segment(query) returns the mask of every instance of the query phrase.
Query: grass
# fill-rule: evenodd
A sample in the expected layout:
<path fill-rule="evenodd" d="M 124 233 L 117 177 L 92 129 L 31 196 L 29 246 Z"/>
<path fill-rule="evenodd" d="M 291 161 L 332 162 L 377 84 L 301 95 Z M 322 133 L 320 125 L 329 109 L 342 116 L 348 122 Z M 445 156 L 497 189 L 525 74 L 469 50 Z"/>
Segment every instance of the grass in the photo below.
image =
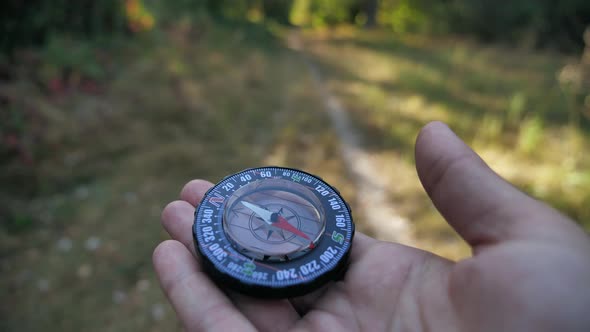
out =
<path fill-rule="evenodd" d="M 313 119 L 309 114 L 314 108 L 284 110 L 286 99 L 304 108 L 306 96 L 298 96 L 298 60 L 260 28 L 241 27 L 237 29 L 209 26 L 204 34 L 185 21 L 184 26 L 171 28 L 127 48 L 120 55 L 121 69 L 100 95 L 93 96 L 74 91 L 58 99 L 44 97 L 34 86 L 14 82 L 20 96 L 35 96 L 34 105 L 48 122 L 43 138 L 51 142 L 43 148 L 54 148 L 36 159 L 32 174 L 39 182 L 35 194 L 19 201 L 24 215 L 9 215 L 13 224 L 23 231 L 1 228 L 2 256 L 0 286 L 3 290 L 1 330 L 21 330 L 167 330 L 179 325 L 158 288 L 151 266 L 151 253 L 156 244 L 167 237 L 158 223 L 160 212 L 166 203 L 176 198 L 183 184 L 190 179 L 200 177 L 216 181 L 229 173 L 265 163 L 270 151 L 276 151 L 275 140 L 284 144 L 298 144 L 302 157 L 310 150 L 300 142 L 292 142 L 299 130 L 291 128 L 291 124 L 303 125 Z M 10 181 L 3 191 L 5 196 L 18 192 L 19 183 Z M 289 160 L 295 166 L 308 167 L 303 161 Z M 97 241 L 101 244 L 93 250 L 86 248 Z M 304 138 L 307 143 L 317 138 L 312 134 Z M 71 250 L 59 245 L 70 242 Z"/>
<path fill-rule="evenodd" d="M 151 253 L 156 244 L 167 237 L 158 222 L 163 205 L 176 198 L 182 185 L 191 178 L 205 178 L 214 182 L 231 173 L 249 167 L 272 164 L 300 168 L 318 174 L 338 188 L 357 212 L 355 190 L 337 148 L 339 144 L 302 57 L 261 26 L 219 24 L 181 19 L 173 25 L 125 45 L 111 55 L 100 92 L 91 94 L 73 89 L 61 95 L 49 95 L 23 74 L 0 90 L 17 96 L 16 109 L 35 109 L 43 123 L 24 128 L 35 135 L 32 165 L 18 159 L 0 163 L 2 182 L 0 209 L 5 221 L 0 228 L 0 287 L 3 291 L 0 312 L 0 330 L 168 331 L 181 328 L 158 286 L 151 265 Z M 590 181 L 586 125 L 570 126 L 555 79 L 555 72 L 568 58 L 479 45 L 458 40 L 446 41 L 343 29 L 329 35 L 316 32 L 304 34 L 309 56 L 320 65 L 329 87 L 350 112 L 390 191 L 391 200 L 412 223 L 420 247 L 454 259 L 467 255 L 468 249 L 436 212 L 421 189 L 413 167 L 413 145 L 418 129 L 433 118 L 449 122 L 496 170 L 536 196 L 548 200 L 580 220 L 589 220 Z M 362 220 L 357 216 L 358 229 L 366 231 Z"/>
<path fill-rule="evenodd" d="M 448 38 L 440 39 L 421 36 L 393 36 L 390 32 L 338 29 L 329 33 L 313 31 L 307 33 L 309 48 L 330 80 L 330 87 L 345 103 L 362 129 L 367 145 L 386 167 L 384 173 L 402 170 L 401 174 L 411 174 L 413 167 L 413 144 L 419 130 L 428 121 L 441 120 L 446 122 L 482 156 L 499 173 L 534 196 L 547 201 L 579 221 L 586 229 L 590 229 L 590 158 L 586 152 L 590 147 L 588 137 L 590 122 L 586 119 L 572 124 L 572 109 L 557 80 L 558 71 L 572 59 L 557 54 L 510 49 L 499 46 L 481 45 L 462 40 Z M 434 211 L 415 176 L 402 178 L 392 176 L 390 182 L 394 203 L 400 206 L 413 222 L 421 246 L 454 257 L 464 256 L 466 252 L 454 234 Z"/>

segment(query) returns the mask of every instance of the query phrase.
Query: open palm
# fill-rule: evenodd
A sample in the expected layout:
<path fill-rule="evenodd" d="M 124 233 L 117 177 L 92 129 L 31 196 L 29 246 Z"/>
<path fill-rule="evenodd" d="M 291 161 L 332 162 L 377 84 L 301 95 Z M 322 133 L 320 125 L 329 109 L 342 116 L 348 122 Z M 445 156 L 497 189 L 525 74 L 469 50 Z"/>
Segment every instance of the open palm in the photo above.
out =
<path fill-rule="evenodd" d="M 416 143 L 416 160 L 419 177 L 433 202 L 446 219 L 473 248 L 474 256 L 456 263 L 418 249 L 376 240 L 359 233 L 355 236 L 349 269 L 344 279 L 306 296 L 287 300 L 258 300 L 217 288 L 201 270 L 194 248 L 191 230 L 195 207 L 212 184 L 202 180 L 195 180 L 188 183 L 181 192 L 181 200 L 170 203 L 163 212 L 162 223 L 174 240 L 163 241 L 155 250 L 153 259 L 162 287 L 188 331 L 284 331 L 288 330 L 345 331 L 590 331 L 590 317 L 586 313 L 590 305 L 590 240 L 578 226 L 551 208 L 525 195 L 500 178 L 471 150 L 443 124 L 433 123 L 423 129 Z"/>

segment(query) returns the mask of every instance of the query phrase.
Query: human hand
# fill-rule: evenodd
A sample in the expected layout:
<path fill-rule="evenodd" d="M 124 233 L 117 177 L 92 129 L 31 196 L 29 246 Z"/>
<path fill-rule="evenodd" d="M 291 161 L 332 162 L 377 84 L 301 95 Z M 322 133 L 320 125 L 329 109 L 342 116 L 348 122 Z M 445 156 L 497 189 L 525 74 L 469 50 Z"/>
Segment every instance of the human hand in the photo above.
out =
<path fill-rule="evenodd" d="M 590 240 L 583 230 L 570 220 L 551 208 L 525 195 L 500 178 L 470 149 L 443 124 L 431 123 L 422 130 L 416 142 L 416 163 L 420 180 L 437 208 L 449 223 L 473 247 L 473 256 L 456 263 L 421 250 L 397 244 L 379 241 L 357 232 L 353 244 L 350 266 L 344 279 L 303 297 L 286 300 L 261 300 L 219 290 L 202 271 L 195 253 L 191 230 L 195 207 L 212 184 L 202 180 L 191 181 L 181 190 L 181 200 L 170 203 L 162 213 L 163 226 L 173 239 L 162 242 L 153 253 L 153 260 L 161 285 L 187 331 L 308 331 L 590 331 Z"/>

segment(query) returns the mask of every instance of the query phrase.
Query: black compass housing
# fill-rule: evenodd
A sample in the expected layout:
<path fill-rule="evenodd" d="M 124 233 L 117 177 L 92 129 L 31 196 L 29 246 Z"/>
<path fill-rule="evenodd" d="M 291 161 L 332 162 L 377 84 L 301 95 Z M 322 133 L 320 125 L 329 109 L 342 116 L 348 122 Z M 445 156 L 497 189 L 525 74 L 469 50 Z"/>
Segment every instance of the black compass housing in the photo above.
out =
<path fill-rule="evenodd" d="M 318 177 L 299 170 L 281 167 L 261 167 L 242 171 L 225 178 L 206 193 L 196 210 L 193 231 L 196 251 L 200 258 L 203 269 L 222 290 L 230 289 L 256 298 L 287 298 L 301 296 L 313 291 L 328 283 L 342 278 L 348 266 L 354 231 L 354 225 L 349 207 L 337 190 Z M 255 233 L 269 234 L 266 239 Z"/>

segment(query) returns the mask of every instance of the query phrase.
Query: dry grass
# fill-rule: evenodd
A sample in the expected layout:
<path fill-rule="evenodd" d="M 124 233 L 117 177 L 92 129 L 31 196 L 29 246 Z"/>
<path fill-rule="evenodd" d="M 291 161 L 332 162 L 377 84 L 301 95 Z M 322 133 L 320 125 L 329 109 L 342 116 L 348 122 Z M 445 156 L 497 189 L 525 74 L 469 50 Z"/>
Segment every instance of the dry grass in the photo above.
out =
<path fill-rule="evenodd" d="M 129 49 L 122 55 L 120 71 L 102 94 L 94 97 L 74 92 L 58 100 L 47 99 L 32 89 L 20 93 L 35 93 L 37 105 L 46 116 L 49 135 L 59 148 L 40 160 L 35 169 L 44 189 L 29 200 L 20 203 L 30 223 L 28 228 L 17 232 L 1 229 L 2 255 L 0 286 L 3 290 L 1 330 L 120 331 L 138 330 L 169 331 L 179 324 L 158 287 L 151 265 L 151 253 L 156 244 L 167 237 L 159 225 L 159 213 L 166 203 L 176 198 L 183 184 L 193 178 L 205 178 L 215 182 L 230 173 L 272 161 L 319 172 L 328 169 L 338 172 L 337 156 L 330 150 L 331 136 L 319 130 L 316 114 L 320 114 L 312 90 L 305 89 L 306 77 L 298 58 L 258 28 L 231 29 L 211 26 L 199 40 L 193 40 L 175 30 L 169 35 Z M 278 157 L 282 148 L 288 151 L 286 160 Z M 4 190 L 17 189 L 18 183 L 10 183 Z"/>
<path fill-rule="evenodd" d="M 571 59 L 559 55 L 479 45 L 456 39 L 435 39 L 419 36 L 393 36 L 390 32 L 340 29 L 321 32 L 314 31 L 307 34 L 309 48 L 330 80 L 330 89 L 343 100 L 364 133 L 365 142 L 379 160 L 389 181 L 394 204 L 400 207 L 412 222 L 420 246 L 448 257 L 458 258 L 469 254 L 467 248 L 439 216 L 422 190 L 414 171 L 413 145 L 420 128 L 429 121 L 440 120 L 447 122 L 464 139 L 500 174 L 538 198 L 546 200 L 590 228 L 590 158 L 586 152 L 590 147 L 588 132 L 590 125 L 587 121 L 574 127 L 569 120 L 572 112 L 556 79 L 560 68 Z"/>
<path fill-rule="evenodd" d="M 301 168 L 317 174 L 340 189 L 355 211 L 356 193 L 338 153 L 338 139 L 331 128 L 321 100 L 299 55 L 284 47 L 260 27 L 225 27 L 181 21 L 178 25 L 120 50 L 117 71 L 101 93 L 93 96 L 74 91 L 61 99 L 49 98 L 25 81 L 16 81 L 11 90 L 27 99 L 43 114 L 46 133 L 41 159 L 34 166 L 33 178 L 17 177 L 18 165 L 0 165 L 6 184 L 0 197 L 9 197 L 29 180 L 37 184 L 36 194 L 9 202 L 19 208 L 23 229 L 0 228 L 0 287 L 2 294 L 0 330 L 112 331 L 181 329 L 160 290 L 151 267 L 151 252 L 158 242 L 168 237 L 159 226 L 159 214 L 165 203 L 176 198 L 182 185 L 191 178 L 206 178 L 212 181 L 244 168 L 270 164 Z M 346 104 L 389 188 L 392 201 L 411 222 L 420 246 L 451 258 L 466 256 L 468 250 L 438 215 L 419 185 L 413 166 L 413 143 L 420 126 L 432 119 L 446 120 L 500 172 L 542 199 L 557 197 L 566 211 L 588 219 L 589 157 L 581 152 L 588 149 L 588 139 L 582 131 L 569 129 L 553 105 L 558 104 L 552 73 L 564 61 L 558 57 L 485 48 L 458 41 L 447 42 L 410 38 L 395 38 L 380 32 L 362 33 L 351 30 L 330 35 L 308 34 L 309 50 L 322 69 L 331 90 Z M 539 118 L 532 117 L 532 110 L 543 109 Z M 363 221 L 357 218 L 359 229 L 363 231 Z"/>

